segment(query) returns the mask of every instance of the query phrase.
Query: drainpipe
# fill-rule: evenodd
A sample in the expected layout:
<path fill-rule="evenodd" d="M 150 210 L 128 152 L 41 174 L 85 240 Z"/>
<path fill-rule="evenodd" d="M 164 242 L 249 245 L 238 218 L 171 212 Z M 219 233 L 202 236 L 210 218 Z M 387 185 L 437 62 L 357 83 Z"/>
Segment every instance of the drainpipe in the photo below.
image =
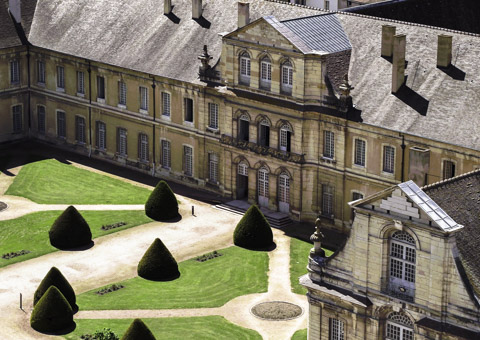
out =
<path fill-rule="evenodd" d="M 27 93 L 28 99 L 28 134 L 30 137 L 31 129 L 31 95 L 30 91 L 31 85 L 31 77 L 30 58 L 30 49 L 28 44 L 26 45 L 27 51 L 27 67 L 28 85 L 28 89 Z"/>
<path fill-rule="evenodd" d="M 155 130 L 156 110 L 156 96 L 155 89 L 156 87 L 155 80 L 154 76 L 150 76 L 152 77 L 152 81 L 153 99 L 153 121 L 152 125 L 153 137 L 153 142 L 152 149 L 153 155 L 152 176 L 156 175 L 155 174 L 155 149 L 156 143 L 155 134 Z"/>
<path fill-rule="evenodd" d="M 89 60 L 88 61 L 88 67 L 89 87 L 89 105 L 88 109 L 89 121 L 89 150 L 88 157 L 91 157 L 92 149 L 91 147 L 92 143 L 92 136 L 91 113 L 91 106 L 92 102 L 91 97 L 92 93 L 91 84 L 91 64 Z"/>
<path fill-rule="evenodd" d="M 404 135 L 402 135 L 402 146 L 401 144 L 402 152 L 401 170 L 401 181 L 403 184 L 404 180 L 404 170 L 405 154 L 405 150 L 406 146 L 404 140 Z"/>

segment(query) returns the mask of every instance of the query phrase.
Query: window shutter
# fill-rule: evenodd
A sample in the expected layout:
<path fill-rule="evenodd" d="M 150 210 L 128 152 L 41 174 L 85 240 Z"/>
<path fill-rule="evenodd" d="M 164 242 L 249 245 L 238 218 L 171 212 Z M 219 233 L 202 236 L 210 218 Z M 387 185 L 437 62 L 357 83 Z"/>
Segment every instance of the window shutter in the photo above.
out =
<path fill-rule="evenodd" d="M 291 135 L 290 131 L 287 131 L 287 150 L 285 151 L 290 152 L 291 150 Z"/>
<path fill-rule="evenodd" d="M 96 121 L 95 128 L 96 134 L 96 138 L 95 147 L 98 148 L 99 148 L 99 137 L 100 139 L 99 130 L 99 121 Z"/>

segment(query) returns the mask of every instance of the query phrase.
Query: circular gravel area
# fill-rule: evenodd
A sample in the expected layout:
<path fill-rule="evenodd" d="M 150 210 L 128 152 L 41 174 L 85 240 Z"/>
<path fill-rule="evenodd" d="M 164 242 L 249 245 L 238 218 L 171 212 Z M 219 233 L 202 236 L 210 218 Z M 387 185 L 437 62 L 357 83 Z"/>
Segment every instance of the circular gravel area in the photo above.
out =
<path fill-rule="evenodd" d="M 4 210 L 8 207 L 6 203 L 0 201 L 0 211 Z"/>
<path fill-rule="evenodd" d="M 275 321 L 280 320 L 288 320 L 296 318 L 302 315 L 303 311 L 301 307 L 292 303 L 280 301 L 272 301 L 270 302 L 265 302 L 255 305 L 251 310 L 252 314 L 262 319 Z"/>

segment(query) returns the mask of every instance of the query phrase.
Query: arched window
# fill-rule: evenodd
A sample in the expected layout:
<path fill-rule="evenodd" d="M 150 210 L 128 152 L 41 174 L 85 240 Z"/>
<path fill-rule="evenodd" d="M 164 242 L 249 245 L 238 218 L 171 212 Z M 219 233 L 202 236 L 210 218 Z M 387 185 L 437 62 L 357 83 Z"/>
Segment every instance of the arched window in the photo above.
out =
<path fill-rule="evenodd" d="M 260 121 L 259 126 L 259 130 L 258 134 L 259 140 L 259 145 L 269 147 L 270 133 L 270 124 L 268 120 L 264 119 Z"/>
<path fill-rule="evenodd" d="M 283 172 L 279 177 L 279 201 L 284 203 L 289 204 L 290 196 L 290 177 L 287 173 Z"/>
<path fill-rule="evenodd" d="M 271 68 L 271 62 L 270 58 L 266 56 L 261 60 L 260 65 L 260 88 L 267 90 L 270 90 L 271 86 L 271 73 L 272 75 Z"/>
<path fill-rule="evenodd" d="M 283 151 L 290 152 L 291 148 L 291 129 L 289 125 L 288 124 L 284 124 L 280 129 L 279 139 L 279 147 L 281 151 Z"/>
<path fill-rule="evenodd" d="M 258 170 L 258 197 L 259 205 L 263 207 L 268 207 L 269 187 L 269 170 L 263 167 Z"/>
<path fill-rule="evenodd" d="M 396 312 L 391 312 L 388 316 L 386 324 L 386 328 L 385 339 L 388 340 L 414 340 L 414 335 L 413 322 L 405 314 Z"/>
<path fill-rule="evenodd" d="M 242 141 L 249 141 L 249 118 L 247 114 L 242 114 L 239 119 L 238 127 L 239 129 L 238 135 L 238 139 Z"/>
<path fill-rule="evenodd" d="M 281 91 L 286 94 L 290 94 L 292 93 L 293 81 L 293 69 L 292 65 L 290 61 L 286 61 L 286 62 L 282 64 L 281 71 Z"/>
<path fill-rule="evenodd" d="M 238 168 L 237 170 L 239 175 L 246 176 L 248 176 L 248 166 L 246 162 L 243 161 L 238 164 Z"/>
<path fill-rule="evenodd" d="M 246 85 L 250 85 L 250 57 L 247 52 L 243 52 L 240 56 L 240 83 Z"/>
<path fill-rule="evenodd" d="M 416 247 L 414 238 L 408 233 L 401 231 L 395 231 L 390 238 L 389 265 L 389 291 L 395 296 L 407 300 L 413 300 L 415 293 L 416 260 Z"/>

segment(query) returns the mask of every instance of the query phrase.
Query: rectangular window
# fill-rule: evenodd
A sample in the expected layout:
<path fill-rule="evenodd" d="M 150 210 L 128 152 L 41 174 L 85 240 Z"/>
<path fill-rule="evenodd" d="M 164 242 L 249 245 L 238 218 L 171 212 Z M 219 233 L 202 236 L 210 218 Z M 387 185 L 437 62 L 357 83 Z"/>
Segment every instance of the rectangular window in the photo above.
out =
<path fill-rule="evenodd" d="M 183 170 L 185 175 L 188 176 L 193 176 L 193 152 L 192 148 L 188 146 L 184 146 L 184 157 Z"/>
<path fill-rule="evenodd" d="M 270 90 L 271 82 L 271 65 L 270 61 L 267 59 L 261 61 L 261 69 L 260 71 L 261 75 L 260 80 L 260 87 L 267 90 Z"/>
<path fill-rule="evenodd" d="M 209 180 L 214 183 L 217 183 L 218 181 L 218 155 L 214 153 L 209 153 Z"/>
<path fill-rule="evenodd" d="M 282 64 L 281 79 L 281 90 L 283 93 L 290 94 L 292 93 L 293 81 L 293 69 L 290 63 L 291 62 L 288 62 L 283 65 Z"/>
<path fill-rule="evenodd" d="M 333 214 L 333 209 L 334 191 L 332 186 L 328 185 L 322 185 L 322 215 L 326 216 L 327 217 L 331 217 Z"/>
<path fill-rule="evenodd" d="M 139 134 L 139 139 L 138 144 L 139 142 L 138 149 L 139 154 L 138 156 L 141 162 L 148 162 L 149 158 L 148 151 L 148 136 L 145 134 Z"/>
<path fill-rule="evenodd" d="M 83 71 L 77 71 L 77 94 L 85 95 L 85 76 Z"/>
<path fill-rule="evenodd" d="M 101 150 L 105 150 L 106 148 L 106 127 L 105 123 L 101 122 L 102 121 L 97 121 L 96 124 L 96 144 L 97 148 Z"/>
<path fill-rule="evenodd" d="M 364 197 L 364 195 L 360 193 L 356 192 L 353 192 L 352 197 L 352 201 L 357 201 L 355 200 L 363 199 Z"/>
<path fill-rule="evenodd" d="M 451 161 L 447 160 L 444 160 L 443 163 L 443 178 L 444 180 L 455 176 L 455 163 Z"/>
<path fill-rule="evenodd" d="M 329 4 L 330 4 L 329 0 L 325 0 L 325 10 L 329 10 L 330 8 Z"/>
<path fill-rule="evenodd" d="M 414 283 L 415 281 L 415 266 L 416 250 L 412 247 L 399 242 L 392 241 L 391 245 L 390 254 L 390 276 L 396 278 L 409 282 Z"/>
<path fill-rule="evenodd" d="M 10 61 L 10 83 L 13 84 L 18 84 L 20 81 L 20 68 L 19 61 L 15 59 Z"/>
<path fill-rule="evenodd" d="M 99 100 L 104 102 L 105 100 L 105 78 L 102 76 L 97 76 L 97 101 Z"/>
<path fill-rule="evenodd" d="M 57 90 L 64 90 L 65 88 L 65 82 L 64 67 L 62 66 L 58 66 L 56 67 L 57 73 Z"/>
<path fill-rule="evenodd" d="M 390 146 L 384 146 L 383 151 L 384 152 L 383 159 L 383 171 L 389 173 L 394 173 L 394 165 L 395 151 L 394 147 Z"/>
<path fill-rule="evenodd" d="M 291 144 L 291 134 L 289 130 L 282 128 L 280 130 L 280 150 L 290 152 Z"/>
<path fill-rule="evenodd" d="M 189 98 L 184 98 L 184 118 L 186 122 L 193 122 L 193 100 Z"/>
<path fill-rule="evenodd" d="M 37 123 L 38 133 L 45 134 L 46 130 L 46 118 L 45 107 L 40 105 L 38 105 L 37 108 Z"/>
<path fill-rule="evenodd" d="M 140 86 L 140 110 L 148 111 L 148 89 L 145 87 Z"/>
<path fill-rule="evenodd" d="M 170 142 L 166 140 L 162 140 L 161 142 L 162 158 L 162 167 L 168 169 L 172 168 L 171 167 L 171 161 Z"/>
<path fill-rule="evenodd" d="M 85 123 L 85 118 L 78 116 L 76 116 L 75 119 L 75 123 L 76 141 L 79 143 L 83 144 L 86 142 Z"/>
<path fill-rule="evenodd" d="M 366 141 L 359 139 L 355 139 L 355 145 L 354 164 L 356 165 L 363 166 L 364 168 L 365 164 L 366 143 Z"/>
<path fill-rule="evenodd" d="M 37 63 L 37 83 L 45 85 L 45 62 L 41 60 L 38 60 Z"/>
<path fill-rule="evenodd" d="M 162 115 L 169 117 L 170 117 L 171 113 L 170 98 L 170 94 L 165 92 L 162 92 Z"/>
<path fill-rule="evenodd" d="M 329 320 L 330 331 L 329 332 L 329 340 L 345 340 L 345 323 L 337 319 L 331 318 Z"/>
<path fill-rule="evenodd" d="M 240 82 L 246 85 L 249 85 L 250 81 L 250 71 L 251 65 L 250 58 L 247 56 L 242 56 L 240 59 Z"/>
<path fill-rule="evenodd" d="M 334 133 L 330 131 L 324 131 L 324 145 L 323 156 L 327 158 L 333 159 L 334 157 Z"/>
<path fill-rule="evenodd" d="M 66 138 L 66 119 L 65 112 L 61 111 L 57 111 L 57 137 L 62 138 Z"/>
<path fill-rule="evenodd" d="M 208 105 L 209 109 L 209 127 L 213 129 L 218 129 L 218 104 L 213 103 L 209 103 Z"/>
<path fill-rule="evenodd" d="M 20 105 L 16 105 L 12 107 L 12 112 L 13 128 L 13 132 L 16 133 L 22 132 L 22 106 Z"/>
<path fill-rule="evenodd" d="M 126 106 L 126 83 L 122 82 L 124 81 L 119 81 L 118 84 L 118 95 L 119 93 L 118 104 L 121 105 Z"/>
<path fill-rule="evenodd" d="M 263 146 L 269 147 L 270 131 L 270 126 L 266 125 L 267 124 L 260 123 L 259 127 L 260 127 L 259 143 L 262 147 Z"/>
<path fill-rule="evenodd" d="M 123 128 L 118 128 L 117 131 L 117 151 L 120 156 L 125 157 L 127 156 L 127 130 Z"/>

